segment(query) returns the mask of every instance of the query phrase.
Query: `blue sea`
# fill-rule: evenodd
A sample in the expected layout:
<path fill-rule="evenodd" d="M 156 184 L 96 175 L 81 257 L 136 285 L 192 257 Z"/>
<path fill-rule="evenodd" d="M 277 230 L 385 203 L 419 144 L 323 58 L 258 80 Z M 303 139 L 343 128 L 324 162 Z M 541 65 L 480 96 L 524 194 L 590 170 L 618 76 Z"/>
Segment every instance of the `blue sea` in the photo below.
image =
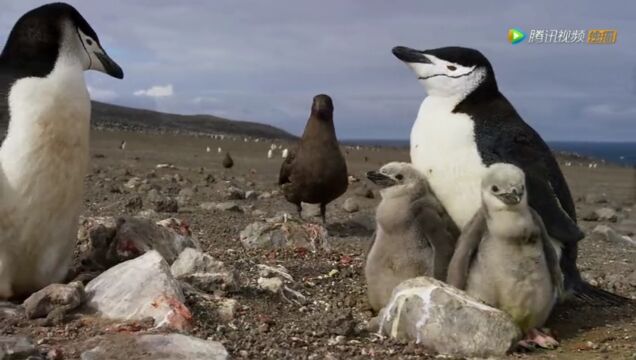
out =
<path fill-rule="evenodd" d="M 560 152 L 574 153 L 582 156 L 605 160 L 605 161 L 626 166 L 636 166 L 636 142 L 573 142 L 556 141 L 547 143 L 553 151 Z M 409 141 L 397 139 L 393 140 L 369 139 L 359 139 L 357 140 L 346 140 L 342 143 L 349 145 L 395 147 L 400 148 L 409 146 Z"/>

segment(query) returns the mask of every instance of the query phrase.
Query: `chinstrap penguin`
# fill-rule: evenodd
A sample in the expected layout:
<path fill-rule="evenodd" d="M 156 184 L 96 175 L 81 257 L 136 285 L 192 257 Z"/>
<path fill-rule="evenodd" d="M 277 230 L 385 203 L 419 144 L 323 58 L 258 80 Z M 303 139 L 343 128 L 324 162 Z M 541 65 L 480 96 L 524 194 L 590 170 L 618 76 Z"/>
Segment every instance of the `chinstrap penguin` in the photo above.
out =
<path fill-rule="evenodd" d="M 346 192 L 348 185 L 348 176 L 346 163 L 339 146 L 333 122 L 333 103 L 329 96 L 321 94 L 314 97 L 310 115 L 303 134 L 295 151 L 288 154 L 281 166 L 279 177 L 279 184 L 285 197 L 290 203 L 295 204 L 300 217 L 302 210 L 302 202 L 320 205 L 322 221 L 326 224 L 326 205 Z"/>
<path fill-rule="evenodd" d="M 528 204 L 524 173 L 514 165 L 499 163 L 490 166 L 484 175 L 481 186 L 482 207 L 469 222 L 459 238 L 448 272 L 448 283 L 487 303 L 510 314 L 514 321 L 528 337 L 521 344 L 533 343 L 543 347 L 552 347 L 558 344 L 554 339 L 541 333 L 536 329 L 545 323 L 562 290 L 562 275 L 556 252 L 540 217 Z"/>
<path fill-rule="evenodd" d="M 51 283 L 64 280 L 72 260 L 78 217 L 83 203 L 83 183 L 88 164 L 91 105 L 83 72 L 90 69 L 100 71 L 119 79 L 123 78 L 123 71 L 107 54 L 100 44 L 97 34 L 75 8 L 63 3 L 53 3 L 29 11 L 18 20 L 11 31 L 0 57 L 0 115 L 9 119 L 8 133 L 0 149 L 0 299 L 26 295 Z"/>
<path fill-rule="evenodd" d="M 393 49 L 393 54 L 408 65 L 416 74 L 428 94 L 422 103 L 411 132 L 411 161 L 428 179 L 434 192 L 459 227 L 463 228 L 481 206 L 480 181 L 488 166 L 498 162 L 512 163 L 522 169 L 525 174 L 530 206 L 538 212 L 556 246 L 565 280 L 566 293 L 592 303 L 599 301 L 611 304 L 621 303 L 626 299 L 594 287 L 582 280 L 576 265 L 578 243 L 585 235 L 577 226 L 575 209 L 569 188 L 551 151 L 537 132 L 524 122 L 514 108 L 499 91 L 492 66 L 485 56 L 473 49 L 458 47 L 447 47 L 421 51 L 399 46 Z"/>
<path fill-rule="evenodd" d="M 378 170 L 367 173 L 369 180 L 384 187 L 380 192 L 382 199 L 376 210 L 376 232 L 366 260 L 365 274 L 369 304 L 377 312 L 389 302 L 394 287 L 405 280 L 423 275 L 430 276 L 442 281 L 446 280 L 447 268 L 452 256 L 459 231 L 430 189 L 425 177 L 409 163 L 393 162 L 385 165 Z"/>

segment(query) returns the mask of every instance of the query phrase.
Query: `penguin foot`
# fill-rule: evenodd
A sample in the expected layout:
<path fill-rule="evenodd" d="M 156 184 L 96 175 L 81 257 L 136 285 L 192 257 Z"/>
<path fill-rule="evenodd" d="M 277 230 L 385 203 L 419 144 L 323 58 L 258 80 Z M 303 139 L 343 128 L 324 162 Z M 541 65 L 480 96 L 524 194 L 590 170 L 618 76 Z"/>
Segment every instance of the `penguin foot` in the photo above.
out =
<path fill-rule="evenodd" d="M 524 350 L 531 351 L 537 348 L 550 349 L 554 349 L 559 346 L 559 342 L 546 332 L 544 332 L 538 329 L 530 329 L 527 334 L 525 338 L 518 343 L 518 347 Z"/>

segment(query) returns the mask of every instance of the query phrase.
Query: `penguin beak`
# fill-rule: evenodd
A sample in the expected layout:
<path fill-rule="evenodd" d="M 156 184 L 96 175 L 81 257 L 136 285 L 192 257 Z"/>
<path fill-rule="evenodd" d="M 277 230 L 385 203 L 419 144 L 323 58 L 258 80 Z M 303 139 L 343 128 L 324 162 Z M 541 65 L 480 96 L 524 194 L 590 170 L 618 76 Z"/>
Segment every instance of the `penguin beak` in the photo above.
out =
<path fill-rule="evenodd" d="M 423 51 L 421 51 L 402 46 L 397 46 L 392 49 L 393 54 L 399 59 L 404 62 L 409 63 L 426 63 L 430 64 L 432 63 L 425 55 Z"/>
<path fill-rule="evenodd" d="M 516 205 L 520 203 L 523 196 L 523 193 L 519 191 L 516 189 L 512 189 L 512 191 L 510 192 L 497 194 L 496 196 L 505 204 L 509 206 Z"/>
<path fill-rule="evenodd" d="M 366 175 L 368 179 L 377 185 L 385 187 L 389 187 L 397 184 L 397 182 L 393 179 L 387 176 L 376 171 L 369 171 Z"/>
<path fill-rule="evenodd" d="M 99 66 L 95 66 L 94 69 L 105 73 L 115 78 L 119 79 L 123 79 L 124 75 L 122 68 L 114 61 L 113 61 L 102 48 L 102 52 L 97 52 L 97 51 L 93 53 L 98 60 L 101 65 L 101 69 Z"/>

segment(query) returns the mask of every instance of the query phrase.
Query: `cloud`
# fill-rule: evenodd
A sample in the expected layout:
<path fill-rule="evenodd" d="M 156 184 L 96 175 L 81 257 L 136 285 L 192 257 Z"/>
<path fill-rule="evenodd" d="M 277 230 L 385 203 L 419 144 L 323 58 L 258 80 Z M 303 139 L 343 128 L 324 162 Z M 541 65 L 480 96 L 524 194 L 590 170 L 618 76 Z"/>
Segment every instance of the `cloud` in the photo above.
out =
<path fill-rule="evenodd" d="M 469 0 L 426 2 L 415 0 L 402 0 L 396 4 L 380 0 L 303 2 L 283 0 L 272 3 L 258 0 L 174 1 L 140 0 L 66 0 L 78 9 L 98 34 L 105 49 L 123 67 L 126 77 L 122 82 L 97 72 L 87 72 L 87 83 L 96 89 L 108 89 L 119 95 L 111 101 L 117 104 L 187 114 L 207 113 L 271 124 L 297 134 L 302 133 L 313 95 L 328 93 L 334 99 L 336 132 L 340 138 L 407 138 L 425 92 L 408 69 L 391 54 L 392 46 L 403 45 L 423 49 L 455 45 L 476 48 L 486 55 L 493 65 L 501 91 L 529 123 L 546 139 L 613 140 L 632 140 L 636 131 L 630 119 L 636 80 L 636 41 L 628 35 L 636 33 L 636 23 L 628 16 L 636 10 L 634 0 L 616 0 L 612 6 L 598 6 L 595 2 L 538 0 L 522 2 L 497 0 L 490 6 Z M 602 47 L 586 45 L 532 45 L 525 42 L 514 46 L 506 42 L 506 31 L 513 26 L 528 32 L 532 29 L 618 28 L 620 33 L 616 44 Z M 2 0 L 3 10 L 0 14 L 0 47 L 16 21 L 26 11 L 41 4 L 43 0 Z M 169 93 L 166 83 L 173 86 L 172 95 L 160 97 L 154 95 Z M 159 85 L 167 91 L 155 91 L 150 85 Z M 492 18 L 492 8 L 497 8 L 498 17 Z M 612 118 L 612 127 L 601 120 Z"/>
<path fill-rule="evenodd" d="M 173 84 L 169 84 L 164 86 L 158 85 L 153 86 L 148 89 L 144 90 L 138 90 L 133 93 L 136 96 L 142 96 L 158 98 L 161 97 L 169 97 L 174 95 Z"/>
<path fill-rule="evenodd" d="M 618 104 L 602 103 L 588 106 L 584 109 L 584 113 L 590 116 L 596 117 L 611 118 L 613 119 L 618 118 L 631 118 L 636 120 L 636 106 L 632 105 Z"/>
<path fill-rule="evenodd" d="M 103 89 L 97 88 L 92 86 L 88 86 L 87 88 L 90 95 L 91 99 L 104 102 L 109 102 L 114 100 L 118 98 L 119 95 L 114 91 L 113 90 Z"/>
<path fill-rule="evenodd" d="M 197 104 L 210 103 L 214 104 L 215 103 L 219 103 L 220 101 L 221 100 L 216 97 L 208 96 L 198 96 L 192 99 L 192 103 Z"/>

